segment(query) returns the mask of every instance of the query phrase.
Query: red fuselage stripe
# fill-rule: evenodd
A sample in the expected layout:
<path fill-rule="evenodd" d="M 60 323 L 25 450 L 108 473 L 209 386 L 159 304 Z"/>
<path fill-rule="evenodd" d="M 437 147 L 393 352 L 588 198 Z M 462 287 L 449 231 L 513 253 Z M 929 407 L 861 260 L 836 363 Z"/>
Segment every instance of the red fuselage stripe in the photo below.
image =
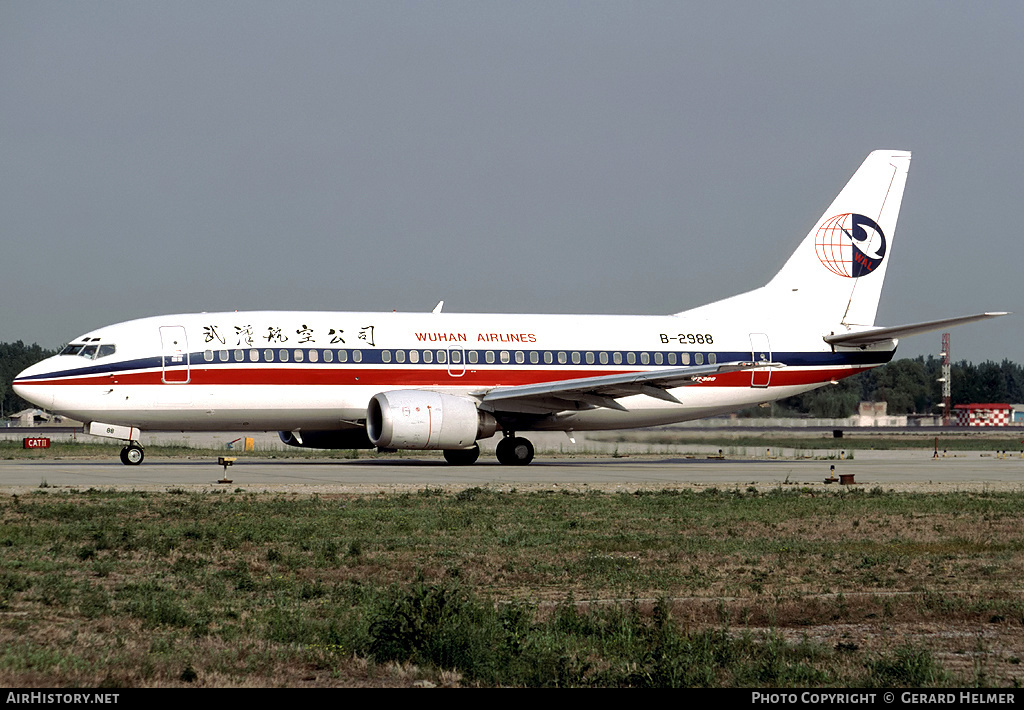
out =
<path fill-rule="evenodd" d="M 417 368 L 402 369 L 391 367 L 377 369 L 369 368 L 350 369 L 308 368 L 228 368 L 220 367 L 208 369 L 192 367 L 189 386 L 258 385 L 291 386 L 379 386 L 391 389 L 402 387 L 489 387 L 522 385 L 618 374 L 629 371 L 561 370 L 467 370 L 461 375 L 450 375 L 447 370 Z M 100 385 L 182 385 L 176 382 L 165 383 L 161 370 L 31 381 L 24 384 L 35 386 Z M 807 369 L 787 368 L 770 371 L 771 386 L 789 386 L 823 383 L 857 374 L 871 367 L 841 367 L 837 368 Z M 738 371 L 710 376 L 692 386 L 719 387 L 751 387 L 752 371 Z M 767 379 L 767 373 L 761 371 L 759 379 Z"/>

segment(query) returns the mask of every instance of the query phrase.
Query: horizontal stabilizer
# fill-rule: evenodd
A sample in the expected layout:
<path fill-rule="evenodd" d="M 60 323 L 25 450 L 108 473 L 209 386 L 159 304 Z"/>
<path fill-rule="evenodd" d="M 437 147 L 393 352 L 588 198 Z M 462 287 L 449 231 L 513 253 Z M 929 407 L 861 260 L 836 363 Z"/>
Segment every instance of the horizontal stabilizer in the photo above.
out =
<path fill-rule="evenodd" d="M 955 326 L 1002 316 L 1009 315 L 1009 312 L 986 312 L 986 313 L 899 326 L 872 329 L 856 332 L 823 336 L 824 340 L 831 345 L 852 346 L 865 346 L 888 341 L 912 335 L 935 331 Z"/>

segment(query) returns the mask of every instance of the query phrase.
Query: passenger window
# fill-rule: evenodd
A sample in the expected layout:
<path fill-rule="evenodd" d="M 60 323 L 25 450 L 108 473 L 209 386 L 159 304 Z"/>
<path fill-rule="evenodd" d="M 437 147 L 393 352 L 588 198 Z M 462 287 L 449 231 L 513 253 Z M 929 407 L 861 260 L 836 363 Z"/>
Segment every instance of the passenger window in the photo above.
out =
<path fill-rule="evenodd" d="M 689 353 L 682 353 L 680 357 L 681 357 L 681 364 L 685 365 L 689 365 L 690 363 L 690 357 Z"/>
<path fill-rule="evenodd" d="M 673 365 L 675 365 L 677 361 L 677 357 L 675 352 L 671 352 L 669 353 L 668 354 L 668 364 Z"/>
<path fill-rule="evenodd" d="M 419 351 L 415 350 L 411 350 L 409 353 L 409 363 L 415 364 L 419 362 Z"/>
<path fill-rule="evenodd" d="M 694 357 L 696 366 L 697 365 L 699 365 L 703 364 L 703 353 L 697 352 L 699 353 L 695 353 Z"/>
<path fill-rule="evenodd" d="M 250 362 L 258 362 L 259 356 L 259 351 L 256 349 L 251 349 L 248 351 L 249 357 Z"/>
<path fill-rule="evenodd" d="M 485 357 L 486 363 L 490 364 L 494 364 L 495 358 L 494 351 L 485 351 Z"/>
<path fill-rule="evenodd" d="M 461 364 L 462 360 L 462 352 L 456 349 L 452 349 L 450 353 L 450 359 L 451 363 L 456 364 Z"/>
<path fill-rule="evenodd" d="M 427 350 L 423 350 L 423 362 L 428 364 L 433 362 L 433 351 Z"/>
<path fill-rule="evenodd" d="M 218 353 L 218 360 L 222 362 L 227 362 L 230 356 L 228 350 L 219 350 Z"/>
<path fill-rule="evenodd" d="M 337 350 L 337 359 L 339 363 L 346 363 L 348 360 L 348 351 L 343 349 Z"/>
<path fill-rule="evenodd" d="M 663 364 L 663 354 L 659 352 L 655 353 L 654 358 L 655 364 L 659 365 Z"/>
<path fill-rule="evenodd" d="M 382 362 L 386 363 L 390 363 L 392 358 L 390 350 L 383 350 L 381 353 Z"/>
<path fill-rule="evenodd" d="M 608 353 L 603 351 L 599 353 L 599 362 L 602 364 L 608 364 L 609 359 L 608 357 Z"/>
<path fill-rule="evenodd" d="M 328 349 L 323 351 L 323 360 L 325 363 L 329 363 L 333 362 L 333 351 Z"/>
<path fill-rule="evenodd" d="M 212 350 L 208 350 L 204 351 L 204 360 L 207 362 L 212 362 L 214 359 L 214 354 Z"/>
<path fill-rule="evenodd" d="M 468 362 L 471 364 L 477 364 L 479 360 L 479 355 L 478 351 L 473 350 L 468 352 Z"/>
<path fill-rule="evenodd" d="M 309 361 L 313 363 L 318 362 L 319 358 L 319 354 L 317 350 L 313 349 L 308 351 L 308 357 Z"/>
<path fill-rule="evenodd" d="M 594 353 L 589 351 L 585 353 L 586 364 L 594 364 L 595 360 Z"/>
<path fill-rule="evenodd" d="M 714 353 L 709 353 L 708 356 L 708 363 L 711 364 L 717 364 L 717 355 Z"/>
<path fill-rule="evenodd" d="M 581 360 L 579 352 L 574 351 L 573 353 L 572 351 L 572 360 L 573 364 L 579 364 Z"/>
<path fill-rule="evenodd" d="M 273 350 L 268 348 L 263 351 L 263 357 L 265 362 L 274 362 L 274 355 Z"/>
<path fill-rule="evenodd" d="M 234 356 L 234 360 L 237 362 L 243 362 L 245 355 L 243 349 L 235 349 L 233 352 Z"/>
<path fill-rule="evenodd" d="M 645 365 L 649 364 L 650 360 L 649 353 L 645 352 L 642 352 L 640 356 L 641 363 Z"/>
<path fill-rule="evenodd" d="M 352 360 L 357 363 L 362 361 L 362 356 L 361 351 L 357 350 L 354 350 L 352 354 Z"/>
<path fill-rule="evenodd" d="M 447 352 L 444 350 L 436 350 L 436 362 L 439 364 L 447 364 Z"/>
<path fill-rule="evenodd" d="M 632 365 L 636 363 L 636 354 L 633 352 L 628 352 L 627 355 L 626 360 L 627 358 L 627 363 Z"/>
<path fill-rule="evenodd" d="M 280 349 L 278 353 L 281 362 L 289 362 L 289 353 L 287 349 Z"/>
<path fill-rule="evenodd" d="M 553 364 L 553 355 L 551 351 L 544 351 L 544 360 L 545 364 Z"/>
<path fill-rule="evenodd" d="M 539 364 L 539 353 L 536 351 L 530 351 L 530 360 L 531 364 Z"/>
<path fill-rule="evenodd" d="M 567 362 L 567 356 L 565 352 L 561 351 L 559 352 L 558 353 L 558 360 L 559 364 L 566 364 Z"/>
<path fill-rule="evenodd" d="M 616 364 L 622 364 L 622 354 L 619 352 L 614 352 L 613 355 L 613 363 Z"/>
<path fill-rule="evenodd" d="M 406 358 L 405 357 L 405 350 L 398 350 L 395 354 L 395 359 L 397 363 L 404 363 Z"/>
<path fill-rule="evenodd" d="M 522 351 L 515 351 L 515 360 L 517 364 L 523 364 L 525 361 L 525 353 Z"/>
<path fill-rule="evenodd" d="M 509 351 L 504 350 L 500 352 L 500 362 L 504 364 L 509 362 L 510 358 Z"/>

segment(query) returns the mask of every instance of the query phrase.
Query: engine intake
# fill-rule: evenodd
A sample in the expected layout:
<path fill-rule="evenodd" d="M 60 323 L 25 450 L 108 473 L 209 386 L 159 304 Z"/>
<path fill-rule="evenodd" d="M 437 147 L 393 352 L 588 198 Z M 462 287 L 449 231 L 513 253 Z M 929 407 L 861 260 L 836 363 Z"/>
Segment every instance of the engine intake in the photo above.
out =
<path fill-rule="evenodd" d="M 472 400 L 457 396 L 422 390 L 398 390 L 379 393 L 370 400 L 367 411 L 366 430 L 370 441 L 379 448 L 428 449 L 458 449 L 471 447 L 477 439 L 489 437 L 497 430 L 497 422 L 490 413 L 480 411 Z"/>

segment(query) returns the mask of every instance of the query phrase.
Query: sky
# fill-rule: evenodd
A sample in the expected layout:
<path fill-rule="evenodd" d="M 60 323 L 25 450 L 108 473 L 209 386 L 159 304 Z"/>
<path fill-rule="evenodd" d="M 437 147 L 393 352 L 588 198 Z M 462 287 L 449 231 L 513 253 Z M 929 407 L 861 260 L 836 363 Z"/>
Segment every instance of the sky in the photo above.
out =
<path fill-rule="evenodd" d="M 1024 2 L 879 2 L 426 2 L 96 1 L 0 0 L 0 231 L 4 292 L 0 300 L 0 339 L 55 347 L 97 326 L 162 313 L 251 309 L 429 311 L 443 298 L 446 312 L 673 313 L 761 286 L 773 276 L 871 149 L 913 150 L 914 155 L 876 324 L 895 325 L 1000 309 L 1016 315 L 952 330 L 953 360 L 1024 362 L 1024 251 L 1015 221 L 1024 196 Z M 938 354 L 940 332 L 904 340 L 897 356 Z"/>

